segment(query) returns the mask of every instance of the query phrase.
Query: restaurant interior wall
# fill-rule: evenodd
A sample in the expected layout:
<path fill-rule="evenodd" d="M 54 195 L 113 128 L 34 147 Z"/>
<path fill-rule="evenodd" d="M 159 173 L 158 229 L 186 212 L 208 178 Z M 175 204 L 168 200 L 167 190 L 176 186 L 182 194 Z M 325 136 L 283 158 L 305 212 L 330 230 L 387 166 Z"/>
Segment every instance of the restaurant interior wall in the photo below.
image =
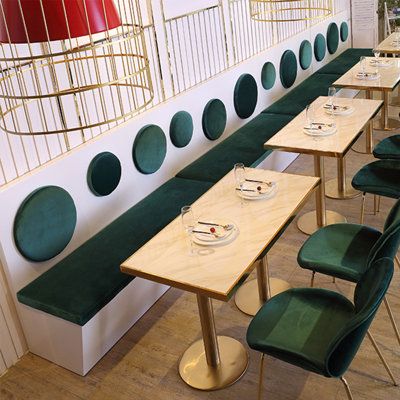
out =
<path fill-rule="evenodd" d="M 297 55 L 301 42 L 307 38 L 312 44 L 317 33 L 325 34 L 329 23 L 349 21 L 349 6 L 347 1 L 335 0 L 335 14 L 322 21 L 302 22 L 277 26 L 259 25 L 248 18 L 248 0 L 208 0 L 183 3 L 177 0 L 142 1 L 144 17 L 146 24 L 146 36 L 155 93 L 153 103 L 144 111 L 120 125 L 107 130 L 94 133 L 92 138 L 83 143 L 76 137 L 71 137 L 72 149 L 68 151 L 58 144 L 57 138 L 12 136 L 0 133 L 0 206 L 3 211 L 0 228 L 1 260 L 10 291 L 18 308 L 15 293 L 54 265 L 125 211 L 172 177 L 185 166 L 217 144 L 247 122 L 237 116 L 233 103 L 233 92 L 236 81 L 244 73 L 252 74 L 257 82 L 259 98 L 254 115 L 260 112 L 286 92 L 278 78 L 273 88 L 267 91 L 262 87 L 260 78 L 263 65 L 268 61 L 272 62 L 278 71 L 281 56 L 285 50 L 290 49 Z M 21 203 L 33 190 L 46 185 L 61 186 L 74 198 L 77 211 L 77 224 L 72 240 L 63 252 L 49 261 L 37 263 L 29 261 L 18 252 L 12 235 L 14 218 Z M 148 124 L 158 124 L 168 136 L 170 121 L 174 114 L 182 110 L 189 112 L 193 118 L 194 132 L 191 142 L 184 148 L 177 148 L 167 139 L 167 155 L 160 170 L 151 175 L 141 174 L 132 163 L 132 145 L 139 129 Z M 110 196 L 96 197 L 88 190 L 86 175 L 90 161 L 100 152 L 111 152 L 118 156 L 122 167 L 122 177 L 118 187 Z M 202 133 L 202 113 L 207 102 L 215 97 L 221 100 L 227 108 L 228 122 L 221 139 L 211 142 Z M 308 70 L 299 69 L 296 85 L 348 47 L 348 43 L 341 43 L 337 54 L 326 56 L 322 62 L 314 61 Z M 263 165 L 281 171 L 293 160 L 293 156 L 274 152 Z M 14 330 L 14 340 L 25 350 L 23 337 Z M 191 55 L 190 49 L 202 49 L 206 57 Z M 191 40 L 184 47 L 182 40 Z"/>

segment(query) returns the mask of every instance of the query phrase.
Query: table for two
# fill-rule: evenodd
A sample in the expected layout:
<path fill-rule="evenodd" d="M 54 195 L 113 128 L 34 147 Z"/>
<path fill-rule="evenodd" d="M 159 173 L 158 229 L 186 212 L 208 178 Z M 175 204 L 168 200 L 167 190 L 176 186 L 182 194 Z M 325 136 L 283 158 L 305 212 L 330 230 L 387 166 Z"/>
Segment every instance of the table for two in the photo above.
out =
<path fill-rule="evenodd" d="M 235 189 L 235 181 L 232 171 L 193 204 L 194 213 L 204 219 L 216 219 L 234 222 L 238 229 L 238 234 L 234 241 L 224 246 L 214 247 L 198 247 L 194 255 L 189 253 L 188 241 L 179 216 L 121 265 L 123 272 L 188 291 L 196 294 L 202 331 L 202 339 L 194 343 L 184 354 L 180 362 L 179 371 L 183 380 L 192 387 L 204 390 L 213 390 L 223 388 L 237 381 L 245 372 L 248 362 L 247 352 L 242 344 L 233 338 L 222 336 L 217 336 L 211 299 L 228 301 L 254 268 L 255 262 L 269 245 L 282 231 L 306 201 L 317 186 L 320 180 L 315 177 L 301 176 L 256 169 L 247 169 L 247 178 L 268 182 L 273 181 L 277 184 L 277 192 L 272 198 L 254 201 L 247 201 L 243 207 Z M 259 296 L 266 300 L 268 280 L 264 262 L 258 265 L 259 289 Z"/>
<path fill-rule="evenodd" d="M 337 190 L 341 193 L 346 193 L 345 160 L 345 155 L 361 134 L 364 127 L 368 125 L 381 108 L 383 103 L 381 100 L 337 98 L 335 103 L 341 106 L 355 108 L 351 115 L 340 115 L 333 117 L 338 131 L 330 136 L 316 138 L 305 134 L 304 129 L 307 123 L 305 110 L 263 145 L 268 149 L 276 149 L 284 151 L 313 155 L 315 175 L 322 180 L 316 192 L 316 211 L 305 214 L 298 221 L 298 226 L 301 231 L 307 234 L 312 234 L 321 227 L 338 222 L 346 222 L 346 218 L 338 213 L 326 209 L 325 200 L 325 184 L 324 157 L 333 157 L 338 158 L 339 172 L 337 183 Z M 316 121 L 332 122 L 325 108 L 328 98 L 321 96 L 314 103 Z"/>

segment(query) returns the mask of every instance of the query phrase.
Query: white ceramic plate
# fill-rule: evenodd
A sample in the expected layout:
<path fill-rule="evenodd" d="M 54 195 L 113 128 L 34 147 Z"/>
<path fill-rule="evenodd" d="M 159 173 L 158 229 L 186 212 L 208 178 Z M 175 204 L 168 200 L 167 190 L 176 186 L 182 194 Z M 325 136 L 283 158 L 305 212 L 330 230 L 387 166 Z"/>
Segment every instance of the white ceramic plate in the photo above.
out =
<path fill-rule="evenodd" d="M 370 65 L 377 67 L 385 68 L 389 67 L 393 65 L 393 61 L 391 60 L 379 60 L 377 61 L 372 59 L 371 61 L 370 59 Z"/>
<path fill-rule="evenodd" d="M 194 243 L 203 246 L 220 246 L 228 244 L 232 242 L 238 235 L 239 231 L 236 225 L 231 221 L 222 221 L 218 220 L 218 223 L 225 224 L 232 224 L 234 228 L 228 231 L 221 227 L 214 227 L 219 234 L 222 231 L 226 232 L 223 236 L 217 237 L 211 235 L 194 233 L 192 237 Z M 208 231 L 212 226 L 197 224 L 194 230 Z M 211 221 L 214 222 L 215 220 Z"/>
<path fill-rule="evenodd" d="M 267 184 L 255 182 L 246 182 L 243 186 L 243 192 L 236 190 L 237 195 L 242 198 L 248 200 L 261 200 L 268 199 L 272 197 L 276 194 L 277 188 L 277 184 L 274 182 L 272 182 L 272 186 L 268 186 Z M 258 190 L 259 187 L 262 190 Z"/>
<path fill-rule="evenodd" d="M 375 74 L 367 73 L 367 75 L 365 76 L 360 74 L 356 74 L 355 77 L 356 79 L 361 80 L 371 81 L 380 79 L 381 75 L 379 74 Z"/>
<path fill-rule="evenodd" d="M 332 127 L 328 126 L 322 126 L 322 128 L 321 129 L 315 128 L 317 129 L 310 129 L 304 128 L 303 131 L 305 134 L 310 136 L 317 137 L 324 137 L 332 135 L 336 133 L 337 131 L 337 127 L 335 126 Z"/>
<path fill-rule="evenodd" d="M 344 106 L 336 106 L 338 107 L 337 109 L 333 111 L 333 115 L 338 116 L 343 116 L 352 114 L 355 110 L 354 107 L 350 106 L 342 107 Z M 324 108 L 326 114 L 331 115 L 332 113 L 330 109 Z"/>

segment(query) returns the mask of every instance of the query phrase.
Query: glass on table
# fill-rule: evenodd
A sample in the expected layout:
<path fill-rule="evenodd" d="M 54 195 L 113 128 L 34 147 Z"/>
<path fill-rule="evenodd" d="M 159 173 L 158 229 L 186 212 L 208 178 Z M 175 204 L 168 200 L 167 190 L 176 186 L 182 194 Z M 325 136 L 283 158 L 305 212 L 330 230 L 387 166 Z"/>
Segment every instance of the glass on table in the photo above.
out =
<path fill-rule="evenodd" d="M 366 58 L 365 56 L 361 56 L 360 59 L 360 68 L 362 76 L 365 76 L 366 72 Z"/>
<path fill-rule="evenodd" d="M 328 92 L 328 105 L 331 111 L 331 115 L 332 114 L 334 113 L 335 101 L 335 97 L 337 92 L 335 87 L 331 86 L 333 87 L 329 87 Z"/>
<path fill-rule="evenodd" d="M 194 252 L 193 239 L 193 232 L 196 222 L 194 216 L 193 210 L 191 206 L 185 206 L 181 208 L 181 214 L 182 224 L 185 231 L 187 235 L 189 240 L 190 248 L 189 254 L 193 254 Z"/>
<path fill-rule="evenodd" d="M 239 187 L 241 196 L 241 204 L 243 207 L 245 203 L 244 201 L 243 190 L 246 179 L 246 172 L 245 167 L 243 163 L 238 163 L 234 165 L 234 173 L 236 185 Z M 235 190 L 237 189 L 236 187 Z"/>
<path fill-rule="evenodd" d="M 313 104 L 309 104 L 306 108 L 306 128 L 311 129 L 312 129 L 315 121 L 315 108 Z"/>
<path fill-rule="evenodd" d="M 375 49 L 374 51 L 373 49 L 374 58 L 375 56 L 375 60 L 377 63 L 380 56 L 380 51 Z"/>

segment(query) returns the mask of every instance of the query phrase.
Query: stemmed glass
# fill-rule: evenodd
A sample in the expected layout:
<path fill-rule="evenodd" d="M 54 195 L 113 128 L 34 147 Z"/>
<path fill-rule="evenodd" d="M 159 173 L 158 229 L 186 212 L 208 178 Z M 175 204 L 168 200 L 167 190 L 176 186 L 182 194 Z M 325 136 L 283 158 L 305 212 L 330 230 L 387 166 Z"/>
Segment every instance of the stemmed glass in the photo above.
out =
<path fill-rule="evenodd" d="M 335 107 L 334 101 L 336 94 L 336 88 L 334 87 L 329 87 L 328 92 L 328 104 L 330 108 L 332 116 L 334 113 L 334 105 Z"/>
<path fill-rule="evenodd" d="M 360 65 L 362 77 L 365 77 L 366 71 L 366 58 L 365 56 L 361 56 L 360 59 Z"/>
<path fill-rule="evenodd" d="M 375 50 L 373 51 L 376 63 L 378 63 L 378 60 L 380 56 L 380 52 L 379 50 Z"/>
<path fill-rule="evenodd" d="M 195 225 L 195 220 L 193 210 L 191 206 L 185 206 L 181 208 L 181 213 L 182 223 L 183 227 L 187 234 L 190 242 L 190 254 L 194 254 L 193 241 L 193 237 L 192 239 L 193 232 Z"/>
<path fill-rule="evenodd" d="M 243 193 L 243 187 L 246 180 L 245 175 L 246 177 L 246 174 L 245 167 L 243 163 L 238 163 L 234 165 L 234 173 L 236 184 L 239 186 L 241 194 L 241 206 L 245 205 Z"/>
<path fill-rule="evenodd" d="M 315 118 L 315 111 L 313 103 L 306 106 L 306 125 L 308 129 L 312 129 L 313 127 L 314 122 Z"/>

